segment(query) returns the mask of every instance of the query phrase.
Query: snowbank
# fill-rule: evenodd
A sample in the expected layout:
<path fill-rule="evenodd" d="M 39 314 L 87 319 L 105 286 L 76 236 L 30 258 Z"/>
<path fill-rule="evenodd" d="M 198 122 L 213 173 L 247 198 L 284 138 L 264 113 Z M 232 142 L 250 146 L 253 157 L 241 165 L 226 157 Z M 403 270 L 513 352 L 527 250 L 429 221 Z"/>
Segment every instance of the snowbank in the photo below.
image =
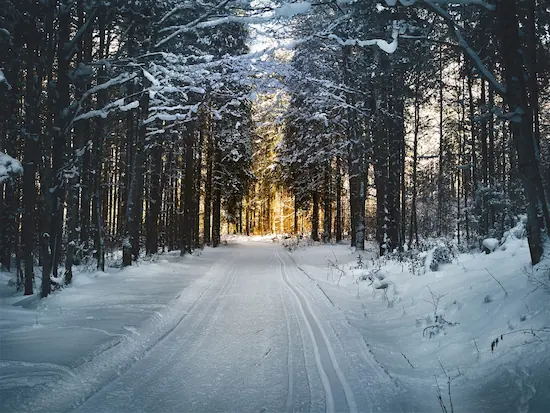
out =
<path fill-rule="evenodd" d="M 446 386 L 450 379 L 454 410 L 463 412 L 476 411 L 548 411 L 550 401 L 550 258 L 533 268 L 530 264 L 527 240 L 521 238 L 523 229 L 520 225 L 509 232 L 500 250 L 498 240 L 489 243 L 493 252 L 489 255 L 481 253 L 457 255 L 451 263 L 440 265 L 436 271 L 417 271 L 433 257 L 433 248 L 424 262 L 375 260 L 375 254 L 359 256 L 344 245 L 328 245 L 296 250 L 291 253 L 298 265 L 312 278 L 331 300 L 344 311 L 350 324 L 360 330 L 377 360 L 392 376 L 399 385 L 411 394 L 411 411 L 442 411 L 436 396 L 438 382 L 441 389 L 443 400 L 450 412 Z"/>

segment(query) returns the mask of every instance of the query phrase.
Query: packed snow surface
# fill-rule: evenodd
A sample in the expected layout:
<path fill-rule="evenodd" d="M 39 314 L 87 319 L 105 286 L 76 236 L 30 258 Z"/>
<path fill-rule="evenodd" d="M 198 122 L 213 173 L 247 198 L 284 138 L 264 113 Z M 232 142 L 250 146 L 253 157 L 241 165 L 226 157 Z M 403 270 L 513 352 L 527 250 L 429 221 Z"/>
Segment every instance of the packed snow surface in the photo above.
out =
<path fill-rule="evenodd" d="M 526 241 L 510 238 L 505 249 L 489 254 L 460 254 L 453 263 L 441 265 L 436 272 L 413 271 L 397 261 L 379 262 L 365 252 L 361 259 L 346 245 L 297 247 L 287 252 L 276 237 L 232 238 L 222 248 L 206 249 L 202 255 L 180 258 L 170 253 L 132 268 L 101 273 L 77 272 L 73 285 L 43 300 L 16 295 L 2 283 L 0 322 L 0 412 L 16 412 L 434 412 L 442 411 L 436 398 L 437 378 L 447 407 L 447 376 L 451 377 L 454 412 L 546 411 L 550 403 L 548 333 L 543 333 L 549 319 L 548 294 L 521 271 L 529 268 Z M 491 341 L 503 335 L 504 339 L 491 350 Z M 535 336 L 521 332 L 530 329 L 536 332 Z"/>

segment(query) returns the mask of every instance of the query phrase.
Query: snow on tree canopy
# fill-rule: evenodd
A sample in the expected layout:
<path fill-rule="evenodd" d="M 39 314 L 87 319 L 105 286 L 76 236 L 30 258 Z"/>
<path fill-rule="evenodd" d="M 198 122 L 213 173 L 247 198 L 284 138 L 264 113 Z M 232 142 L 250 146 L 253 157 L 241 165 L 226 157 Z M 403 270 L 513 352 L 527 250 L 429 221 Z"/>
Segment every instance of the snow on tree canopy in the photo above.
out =
<path fill-rule="evenodd" d="M 280 7 L 275 10 L 276 15 L 282 17 L 292 17 L 299 14 L 304 14 L 308 12 L 311 8 L 311 3 L 307 2 L 298 2 L 296 3 L 285 3 Z"/>
<path fill-rule="evenodd" d="M 8 155 L 0 151 L 0 182 L 4 182 L 12 176 L 17 175 L 23 175 L 23 168 L 20 162 Z"/>

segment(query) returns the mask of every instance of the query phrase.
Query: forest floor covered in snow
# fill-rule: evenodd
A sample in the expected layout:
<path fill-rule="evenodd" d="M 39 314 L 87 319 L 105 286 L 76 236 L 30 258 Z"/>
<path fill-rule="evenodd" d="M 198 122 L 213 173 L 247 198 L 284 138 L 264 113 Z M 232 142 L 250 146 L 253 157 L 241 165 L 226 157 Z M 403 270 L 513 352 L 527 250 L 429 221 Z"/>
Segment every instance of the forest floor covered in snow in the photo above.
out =
<path fill-rule="evenodd" d="M 180 319 L 182 314 L 197 298 L 195 290 L 187 288 L 193 284 L 205 284 L 209 272 L 219 268 L 215 264 L 223 255 L 208 249 L 203 255 L 180 258 L 178 253 L 165 254 L 150 262 L 142 262 L 123 270 L 113 267 L 107 268 L 105 273 L 77 268 L 72 285 L 54 293 L 46 299 L 39 299 L 38 288 L 35 295 L 24 297 L 21 292 L 14 292 L 13 274 L 0 273 L 0 411 L 35 411 L 34 398 L 36 392 L 49 392 L 52 399 L 62 390 L 58 386 L 85 388 L 91 393 L 105 381 L 143 355 L 151 345 Z"/>
<path fill-rule="evenodd" d="M 314 284 L 325 293 L 332 303 L 344 312 L 350 324 L 360 330 L 374 356 L 399 387 L 420 391 L 436 405 L 443 403 L 448 412 L 550 412 L 550 260 L 546 259 L 534 268 L 530 264 L 527 240 L 511 235 L 490 254 L 479 252 L 456 254 L 434 271 L 429 268 L 435 248 L 426 253 L 410 254 L 401 261 L 375 259 L 377 247 L 373 245 L 360 255 L 347 245 L 320 245 L 313 247 L 289 245 L 293 259 Z"/>
<path fill-rule="evenodd" d="M 152 405 L 161 411 L 255 411 L 260 407 L 266 411 L 354 411 L 453 412 L 547 412 L 550 405 L 550 259 L 531 269 L 526 239 L 516 238 L 513 232 L 490 253 L 448 253 L 448 263 L 429 265 L 442 257 L 435 249 L 419 254 L 410 252 L 400 261 L 395 254 L 391 259 L 377 260 L 374 244 L 360 254 L 345 244 L 308 245 L 290 240 L 272 242 L 271 237 L 229 237 L 229 245 L 181 258 L 174 252 L 126 269 L 111 268 L 105 273 L 77 270 L 73 284 L 40 301 L 34 296 L 24 297 L 8 284 L 11 274 L 0 273 L 0 412 L 57 411 L 149 411 Z M 178 391 L 179 376 L 197 379 L 184 381 Z"/>

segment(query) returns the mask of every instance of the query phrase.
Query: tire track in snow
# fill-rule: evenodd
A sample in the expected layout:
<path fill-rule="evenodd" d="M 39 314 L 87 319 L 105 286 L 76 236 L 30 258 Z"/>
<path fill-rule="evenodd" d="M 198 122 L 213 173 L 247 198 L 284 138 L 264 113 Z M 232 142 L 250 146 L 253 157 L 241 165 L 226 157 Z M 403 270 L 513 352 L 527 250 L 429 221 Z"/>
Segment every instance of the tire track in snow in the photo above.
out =
<path fill-rule="evenodd" d="M 326 413 L 332 413 L 343 410 L 340 405 L 344 400 L 347 405 L 347 410 L 352 413 L 357 413 L 357 406 L 351 388 L 339 366 L 329 340 L 323 328 L 315 314 L 306 296 L 298 286 L 292 283 L 289 277 L 284 259 L 281 257 L 278 251 L 274 253 L 281 264 L 280 268 L 283 280 L 290 291 L 295 298 L 311 338 L 314 349 L 316 363 L 320 374 L 322 383 L 326 396 Z M 336 402 L 339 402 L 338 410 L 336 410 Z"/>

